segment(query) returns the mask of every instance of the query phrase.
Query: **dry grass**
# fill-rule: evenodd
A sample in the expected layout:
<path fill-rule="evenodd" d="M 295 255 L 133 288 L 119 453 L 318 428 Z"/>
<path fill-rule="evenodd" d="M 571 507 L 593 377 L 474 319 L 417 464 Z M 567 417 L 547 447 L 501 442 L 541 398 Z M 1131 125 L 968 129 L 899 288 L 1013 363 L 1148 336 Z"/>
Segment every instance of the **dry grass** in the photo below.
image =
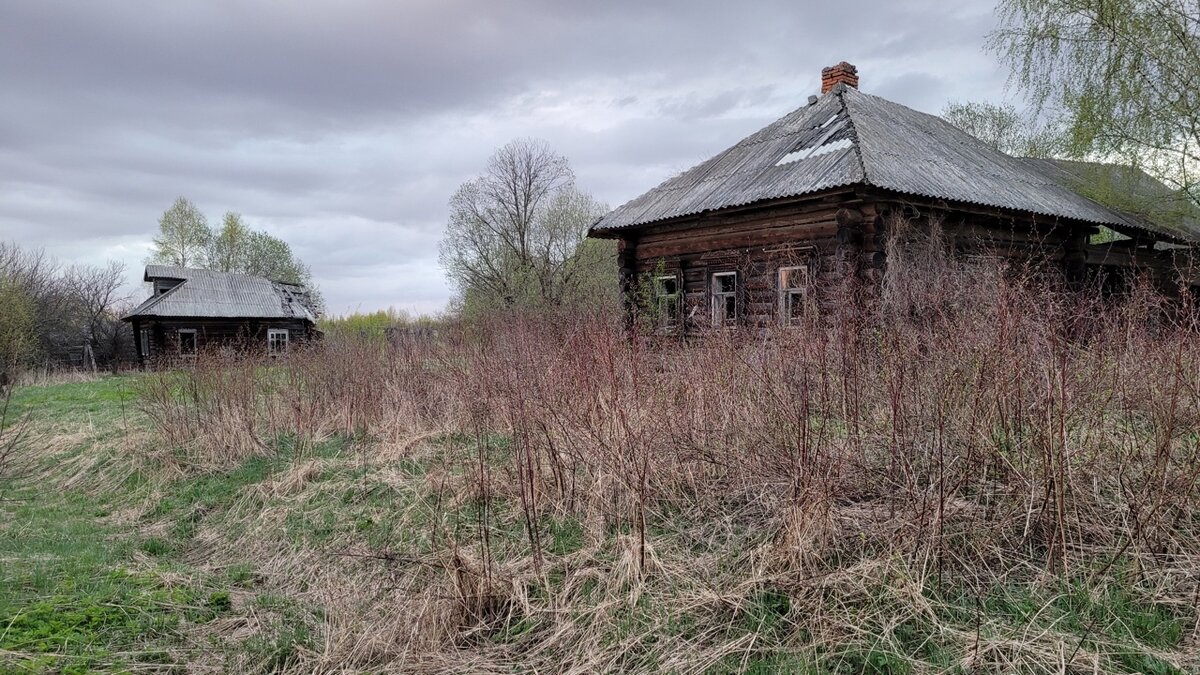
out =
<path fill-rule="evenodd" d="M 141 404 L 163 438 L 187 449 L 185 463 L 211 472 L 288 447 L 301 459 L 240 495 L 215 528 L 195 534 L 193 562 L 220 568 L 252 559 L 265 587 L 320 612 L 311 637 L 277 668 L 298 672 L 722 671 L 859 672 L 1166 672 L 1195 670 L 1200 566 L 1200 343 L 1195 305 L 1139 288 L 1117 302 L 982 262 L 968 267 L 945 258 L 938 243 L 893 249 L 891 273 L 878 293 L 842 285 L 809 325 L 763 335 L 747 330 L 704 338 L 685 348 L 647 336 L 630 338 L 603 320 L 512 316 L 440 333 L 438 340 L 393 346 L 336 340 L 249 368 L 234 355 L 211 355 L 192 368 L 145 381 Z M 224 641 L 243 640 L 277 618 L 250 612 L 206 629 Z M 340 437 L 355 441 L 337 457 L 318 457 L 321 444 Z"/>

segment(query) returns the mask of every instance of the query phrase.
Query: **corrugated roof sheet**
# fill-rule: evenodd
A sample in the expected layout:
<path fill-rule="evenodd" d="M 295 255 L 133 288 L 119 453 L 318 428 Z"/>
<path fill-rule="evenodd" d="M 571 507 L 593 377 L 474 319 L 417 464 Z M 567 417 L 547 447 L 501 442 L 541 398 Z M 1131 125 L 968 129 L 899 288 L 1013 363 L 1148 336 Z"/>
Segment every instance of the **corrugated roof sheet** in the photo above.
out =
<path fill-rule="evenodd" d="M 1112 210 L 1076 192 L 1060 177 L 1029 161 L 1005 155 L 940 119 L 840 84 L 812 105 L 798 109 L 709 160 L 665 182 L 606 215 L 592 229 L 606 231 L 765 200 L 797 196 L 830 188 L 862 184 L 906 194 L 1023 211 L 1114 226 L 1131 226 L 1186 239 L 1200 240 L 1200 227 L 1167 227 Z"/>
<path fill-rule="evenodd" d="M 150 281 L 157 279 L 181 279 L 182 283 L 161 294 L 148 299 L 124 318 L 145 317 L 242 318 L 257 318 L 304 319 L 315 322 L 316 316 L 309 304 L 307 292 L 303 287 L 238 273 L 229 273 L 169 266 L 151 265 L 146 267 L 144 279 Z"/>
<path fill-rule="evenodd" d="M 1145 230 L 1167 233 L 1184 240 L 1196 240 L 1200 229 L 1200 210 L 1186 193 L 1180 190 L 1172 190 L 1140 169 L 1131 166 L 1071 160 L 1023 158 L 1022 160 L 1059 184 L 1104 203 L 1126 217 L 1134 220 Z"/>

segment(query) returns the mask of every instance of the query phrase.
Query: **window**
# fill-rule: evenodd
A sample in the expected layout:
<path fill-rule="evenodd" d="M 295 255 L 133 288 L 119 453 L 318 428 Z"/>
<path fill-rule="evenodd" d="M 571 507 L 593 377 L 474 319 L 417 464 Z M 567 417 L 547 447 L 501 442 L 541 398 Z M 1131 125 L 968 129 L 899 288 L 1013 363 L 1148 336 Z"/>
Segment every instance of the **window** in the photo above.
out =
<path fill-rule="evenodd" d="M 677 276 L 673 275 L 655 277 L 655 317 L 659 328 L 669 332 L 678 326 L 680 310 L 680 284 Z"/>
<path fill-rule="evenodd" d="M 197 333 L 195 329 L 178 329 L 178 336 L 179 354 L 182 356 L 194 356 L 197 352 Z"/>
<path fill-rule="evenodd" d="M 780 268 L 778 288 L 779 296 L 779 309 L 782 325 L 792 325 L 801 323 L 804 317 L 806 304 L 809 275 L 808 267 L 802 266 Z"/>
<path fill-rule="evenodd" d="M 267 330 L 268 352 L 271 356 L 276 356 L 285 352 L 287 349 L 289 338 L 289 332 L 285 329 L 271 329 Z"/>
<path fill-rule="evenodd" d="M 738 316 L 737 311 L 737 272 L 732 272 L 713 273 L 711 280 L 712 323 L 713 327 L 732 326 L 736 325 Z"/>
<path fill-rule="evenodd" d="M 141 328 L 139 334 L 141 354 L 143 358 L 150 356 L 150 330 L 146 328 Z"/>

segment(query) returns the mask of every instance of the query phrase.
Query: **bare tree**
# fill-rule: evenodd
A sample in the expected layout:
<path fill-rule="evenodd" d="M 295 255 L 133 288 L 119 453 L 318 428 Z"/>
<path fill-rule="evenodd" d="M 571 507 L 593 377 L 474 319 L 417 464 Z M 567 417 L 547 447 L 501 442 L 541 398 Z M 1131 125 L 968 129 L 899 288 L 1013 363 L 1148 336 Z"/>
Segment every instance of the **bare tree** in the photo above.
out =
<path fill-rule="evenodd" d="M 491 157 L 483 175 L 462 185 L 450 199 L 450 217 L 440 248 L 440 260 L 465 310 L 520 306 L 547 307 L 579 301 L 602 262 L 596 251 L 604 246 L 585 246 L 587 228 L 605 211 L 605 207 L 575 186 L 575 178 L 567 160 L 556 153 L 543 141 L 522 138 L 503 146 Z"/>
<path fill-rule="evenodd" d="M 114 371 L 118 368 L 122 353 L 131 335 L 115 309 L 127 300 L 120 292 L 125 274 L 125 265 L 113 260 L 103 267 L 73 266 L 67 269 L 63 277 L 64 283 L 77 304 L 79 314 L 82 318 L 87 344 L 93 360 L 108 364 Z"/>
<path fill-rule="evenodd" d="M 23 249 L 14 244 L 0 242 L 0 285 L 4 290 L 4 301 L 0 303 L 0 315 L 6 336 L 3 356 L 9 361 L 10 377 L 21 366 L 60 354 L 72 343 L 77 344 L 73 302 L 61 282 L 61 270 L 57 262 L 40 249 Z"/>

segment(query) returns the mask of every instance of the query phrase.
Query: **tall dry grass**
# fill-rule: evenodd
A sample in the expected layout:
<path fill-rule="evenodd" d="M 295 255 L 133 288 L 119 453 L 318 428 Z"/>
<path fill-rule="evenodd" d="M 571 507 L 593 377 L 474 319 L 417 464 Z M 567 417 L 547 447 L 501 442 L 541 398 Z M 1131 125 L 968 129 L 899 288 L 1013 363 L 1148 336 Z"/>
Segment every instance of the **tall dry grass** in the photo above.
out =
<path fill-rule="evenodd" d="M 505 316 L 444 330 L 435 339 L 387 346 L 333 339 L 265 364 L 212 354 L 187 369 L 157 374 L 144 385 L 143 406 L 166 439 L 187 448 L 199 463 L 226 464 L 269 449 L 282 436 L 303 446 L 337 433 L 371 440 L 363 452 L 428 460 L 424 498 L 432 508 L 471 508 L 473 528 L 430 524 L 430 551 L 357 551 L 391 570 L 402 600 L 362 577 L 362 597 L 327 579 L 343 606 L 394 604 L 382 620 L 342 615 L 308 666 L 503 669 L 514 664 L 551 671 L 638 670 L 648 665 L 685 671 L 748 663 L 761 650 L 792 648 L 837 653 L 846 644 L 888 644 L 890 629 L 918 620 L 960 665 L 988 670 L 1058 671 L 1103 669 L 1121 645 L 1106 645 L 1103 626 L 1089 626 L 1087 640 L 1054 627 L 1014 634 L 979 599 L 1015 587 L 1051 588 L 1065 580 L 1099 595 L 1112 584 L 1194 621 L 1200 585 L 1200 321 L 1194 300 L 1162 295 L 1144 284 L 1115 299 L 986 260 L 963 262 L 945 255 L 936 233 L 904 244 L 893 241 L 889 274 L 879 288 L 840 284 L 808 324 L 762 333 L 742 329 L 680 342 L 627 334 L 606 318 Z M 652 648 L 621 627 L 624 616 L 647 603 L 664 603 L 698 622 L 686 635 L 652 622 L 639 629 L 656 637 Z M 733 631 L 766 590 L 786 597 L 784 632 Z M 931 587 L 976 597 L 972 617 L 954 624 L 933 604 Z M 507 646 L 478 637 L 532 616 L 541 628 Z M 553 526 L 578 521 L 585 546 L 567 554 L 552 550 Z M 1196 665 L 1181 646 L 1159 656 L 1182 669 Z M 304 566 L 337 566 L 340 559 L 308 557 Z M 520 527 L 517 540 L 501 523 Z"/>

